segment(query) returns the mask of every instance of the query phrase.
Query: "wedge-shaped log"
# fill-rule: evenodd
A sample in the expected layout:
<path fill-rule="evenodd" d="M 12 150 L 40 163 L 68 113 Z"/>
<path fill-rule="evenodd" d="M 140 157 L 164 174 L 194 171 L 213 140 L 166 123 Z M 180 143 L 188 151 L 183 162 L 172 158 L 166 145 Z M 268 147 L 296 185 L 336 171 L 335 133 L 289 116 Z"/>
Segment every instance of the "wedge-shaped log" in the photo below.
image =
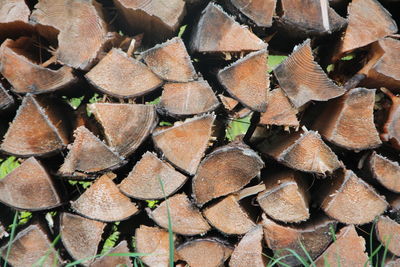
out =
<path fill-rule="evenodd" d="M 263 254 L 263 249 L 262 245 L 263 237 L 263 229 L 261 225 L 257 225 L 242 238 L 235 248 L 231 256 L 229 263 L 229 267 L 243 267 L 252 266 L 257 267 L 266 266 L 266 260 Z"/>
<path fill-rule="evenodd" d="M 326 214 L 342 223 L 349 224 L 365 224 L 373 221 L 375 217 L 383 213 L 387 208 L 388 204 L 384 197 L 380 196 L 371 186 L 358 177 L 351 170 L 340 170 L 335 174 L 333 179 L 324 185 L 326 187 L 320 190 L 321 196 L 324 198 L 321 205 L 322 208 Z"/>
<path fill-rule="evenodd" d="M 178 234 L 191 236 L 194 235 L 204 234 L 210 230 L 210 226 L 204 218 L 198 209 L 194 207 L 194 206 L 185 194 L 178 194 L 169 198 L 165 201 L 160 204 L 156 209 L 152 210 L 147 210 L 149 217 L 153 219 L 158 225 L 166 229 L 169 227 L 168 222 L 168 214 L 167 209 L 169 208 L 170 212 L 170 216 L 172 224 L 172 231 Z"/>
<path fill-rule="evenodd" d="M 85 217 L 96 220 L 107 222 L 121 221 L 127 219 L 139 211 L 135 204 L 131 202 L 129 198 L 122 194 L 109 175 L 106 174 L 102 176 L 92 185 L 75 201 L 71 202 L 71 207 L 79 214 Z"/>
<path fill-rule="evenodd" d="M 74 132 L 75 139 L 72 145 L 70 145 L 69 152 L 59 170 L 59 174 L 66 176 L 73 176 L 82 174 L 87 174 L 116 169 L 125 163 L 125 160 L 107 146 L 84 126 L 79 126 Z"/>
<path fill-rule="evenodd" d="M 310 44 L 310 40 L 308 39 L 294 50 L 292 54 L 274 69 L 274 74 L 278 80 L 279 84 L 295 107 L 298 108 L 311 101 L 325 101 L 339 96 L 345 93 L 344 89 L 338 86 L 328 78 L 326 74 L 323 70 L 314 60 Z"/>
<path fill-rule="evenodd" d="M 160 103 L 160 108 L 169 115 L 174 117 L 178 117 L 202 114 L 203 113 L 214 111 L 219 106 L 219 102 L 207 81 L 203 80 L 196 81 L 185 83 L 168 83 L 164 85 Z"/>
<path fill-rule="evenodd" d="M 11 90 L 17 93 L 32 93 L 34 94 L 45 93 L 58 90 L 69 86 L 76 81 L 71 68 L 67 66 L 63 66 L 57 70 L 53 70 L 42 66 L 40 62 L 35 59 L 36 55 L 30 55 L 27 51 L 23 50 L 25 46 L 33 46 L 33 39 L 26 37 L 21 37 L 15 41 L 8 38 L 0 47 L 0 69 L 2 74 L 8 81 L 12 85 Z"/>
<path fill-rule="evenodd" d="M 400 150 L 400 97 L 393 94 L 390 91 L 383 89 L 384 93 L 389 96 L 392 102 L 387 119 L 383 127 L 383 130 L 380 136 L 383 141 L 390 141 L 391 145 L 398 150 Z"/>
<path fill-rule="evenodd" d="M 376 234 L 379 241 L 393 254 L 397 256 L 400 256 L 400 224 L 386 216 L 380 216 L 375 226 Z"/>
<path fill-rule="evenodd" d="M 39 224 L 32 224 L 17 234 L 12 242 L 8 243 L 0 249 L 0 253 L 3 259 L 5 259 L 7 254 L 8 246 L 12 247 L 11 248 L 7 258 L 8 264 L 14 267 L 20 267 L 33 266 L 39 262 L 43 257 L 47 257 L 43 261 L 42 266 L 61 266 L 61 260 L 57 252 L 51 244 L 51 242 L 47 234 Z"/>
<path fill-rule="evenodd" d="M 177 257 L 181 260 L 185 261 L 189 266 L 194 267 L 217 267 L 224 266 L 225 261 L 228 259 L 232 252 L 232 248 L 228 246 L 219 240 L 214 238 L 208 238 L 204 239 L 195 239 L 184 243 L 177 248 Z"/>
<path fill-rule="evenodd" d="M 68 135 L 66 127 L 66 121 L 57 113 L 55 105 L 52 103 L 47 103 L 42 99 L 36 98 L 31 95 L 27 95 L 23 100 L 11 125 L 10 125 L 1 145 L 1 150 L 7 153 L 22 157 L 37 156 L 41 156 L 54 153 L 64 148 L 68 143 Z"/>
<path fill-rule="evenodd" d="M 136 59 L 129 57 L 126 53 L 119 49 L 113 48 L 100 62 L 85 75 L 86 79 L 97 89 L 107 94 L 120 98 L 131 98 L 144 95 L 161 86 L 162 80 L 155 75 L 148 67 Z"/>
<path fill-rule="evenodd" d="M 102 127 L 108 145 L 123 156 L 128 156 L 134 152 L 144 140 L 148 137 L 155 127 L 158 121 L 156 112 L 153 105 L 129 104 L 105 103 L 97 103 L 89 105 L 89 107 L 96 119 Z"/>
<path fill-rule="evenodd" d="M 378 147 L 381 143 L 380 139 L 374 123 L 374 115 L 373 117 L 375 98 L 375 89 L 356 88 L 351 90 L 343 96 L 328 103 L 324 110 L 318 117 L 313 126 L 326 140 L 346 149 L 358 151 Z"/>
<path fill-rule="evenodd" d="M 168 164 L 158 159 L 154 153 L 146 152 L 128 175 L 121 183 L 119 186 L 120 190 L 126 195 L 133 198 L 145 200 L 152 199 L 163 199 L 173 194 L 184 185 L 187 179 L 185 175 L 181 174 Z"/>
<path fill-rule="evenodd" d="M 330 173 L 342 166 L 337 157 L 332 151 L 322 140 L 320 135 L 314 131 L 309 131 L 305 130 L 286 135 L 281 137 L 272 143 L 265 141 L 258 145 L 259 152 L 272 157 L 279 162 L 291 168 L 302 171 L 320 174 Z"/>
<path fill-rule="evenodd" d="M 245 234 L 253 228 L 255 224 L 244 209 L 240 205 L 238 197 L 235 195 L 229 195 L 220 201 L 205 209 L 203 212 L 204 217 L 208 220 L 211 225 L 224 234 L 231 235 L 241 235 Z"/>
<path fill-rule="evenodd" d="M 196 174 L 192 181 L 192 185 L 193 195 L 197 205 L 201 206 L 213 199 L 222 196 L 235 192 L 239 190 L 249 183 L 252 179 L 260 174 L 260 170 L 264 167 L 264 163 L 259 155 L 247 146 L 240 143 L 233 143 L 219 148 L 207 155 L 207 157 L 202 161 Z"/>
<path fill-rule="evenodd" d="M 122 266 L 131 267 L 133 266 L 129 256 L 121 255 L 122 256 L 117 256 L 107 255 L 110 254 L 125 254 L 130 253 L 128 246 L 128 243 L 124 240 L 123 240 L 116 246 L 103 256 L 95 260 L 90 266 L 91 267 L 97 267 L 118 266 Z"/>
<path fill-rule="evenodd" d="M 193 52 L 206 53 L 238 52 L 256 51 L 267 47 L 266 43 L 265 43 L 249 30 L 238 23 L 230 16 L 226 13 L 223 10 L 220 6 L 210 2 L 206 8 L 202 12 L 200 19 L 194 29 L 190 41 L 190 48 Z"/>
<path fill-rule="evenodd" d="M 0 111 L 3 110 L 5 110 L 14 105 L 14 100 L 13 98 L 3 86 L 0 82 Z"/>
<path fill-rule="evenodd" d="M 62 200 L 54 182 L 51 176 L 47 172 L 40 162 L 32 157 L 23 162 L 20 166 L 15 169 L 0 181 L 0 202 L 17 209 L 36 211 L 37 210 L 44 210 L 59 206 L 62 204 Z"/>
<path fill-rule="evenodd" d="M 215 118 L 214 113 L 188 119 L 183 122 L 174 123 L 176 124 L 172 127 L 166 128 L 159 128 L 155 130 L 152 136 L 155 146 L 162 151 L 167 160 L 180 169 L 192 175 L 195 173 L 206 150 L 212 137 L 212 129 Z"/>
<path fill-rule="evenodd" d="M 317 267 L 330 266 L 365 266 L 365 264 L 368 264 L 368 255 L 365 251 L 365 241 L 363 237 L 358 236 L 356 231 L 354 225 L 350 225 L 341 229 L 337 235 L 336 233 L 336 241 L 331 244 L 325 251 L 322 255 L 318 257 L 315 263 Z"/>
<path fill-rule="evenodd" d="M 51 26 L 57 29 L 59 33 L 57 37 L 58 41 L 58 48 L 55 53 L 58 61 L 63 63 L 68 66 L 84 70 L 87 70 L 96 62 L 99 55 L 103 50 L 105 45 L 109 38 L 107 34 L 107 25 L 103 18 L 102 8 L 100 4 L 92 0 L 87 1 L 73 0 L 40 0 L 35 6 L 35 8 L 30 18 L 34 23 L 38 23 L 44 25 Z M 43 32 L 44 37 L 50 34 L 47 32 Z M 54 36 L 50 36 L 54 38 L 55 33 L 49 33 Z"/>
<path fill-rule="evenodd" d="M 400 267 L 400 258 L 396 258 L 392 259 L 388 259 L 385 263 L 385 267 Z"/>
<path fill-rule="evenodd" d="M 388 189 L 396 193 L 400 193 L 400 167 L 398 163 L 390 160 L 380 155 L 375 152 L 373 152 L 369 159 L 368 166 L 371 174 L 373 178 L 374 178 L 381 184 Z"/>
<path fill-rule="evenodd" d="M 266 112 L 267 99 L 269 87 L 269 78 L 267 60 L 268 53 L 266 49 L 259 51 L 250 53 L 243 58 L 238 60 L 231 65 L 219 71 L 218 76 L 219 81 L 231 96 L 247 107 L 255 111 L 262 112 Z"/>
<path fill-rule="evenodd" d="M 283 171 L 264 177 L 264 182 L 266 190 L 258 194 L 257 201 L 264 212 L 273 219 L 289 223 L 293 222 L 298 223 L 306 220 L 310 218 L 309 208 L 310 196 L 308 191 L 309 187 L 300 173 L 292 171 Z"/>
<path fill-rule="evenodd" d="M 6 1 L 1 1 L 0 4 L 0 23 L 4 23 L 18 21 L 28 22 L 30 14 L 30 12 L 29 8 L 25 2 L 24 0 L 10 0 Z"/>
<path fill-rule="evenodd" d="M 87 266 L 94 260 L 94 257 L 97 253 L 98 247 L 101 240 L 104 228 L 106 225 L 105 223 L 89 219 L 70 213 L 65 212 L 60 215 L 60 229 L 61 239 L 64 246 L 68 252 L 74 260 L 89 259 L 82 263 Z"/>
<path fill-rule="evenodd" d="M 257 26 L 262 27 L 272 27 L 272 20 L 275 10 L 276 4 L 276 0 L 231 0 L 231 3 L 242 13 L 253 21 Z"/>

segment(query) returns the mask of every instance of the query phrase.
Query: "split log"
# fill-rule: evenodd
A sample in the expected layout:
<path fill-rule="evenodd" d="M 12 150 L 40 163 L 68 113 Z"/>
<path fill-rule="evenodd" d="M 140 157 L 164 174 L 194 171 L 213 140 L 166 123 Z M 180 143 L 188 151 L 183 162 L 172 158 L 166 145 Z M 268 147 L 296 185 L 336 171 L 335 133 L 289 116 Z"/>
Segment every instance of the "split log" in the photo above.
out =
<path fill-rule="evenodd" d="M 243 58 L 238 60 L 231 65 L 219 71 L 218 76 L 218 80 L 231 96 L 247 107 L 255 111 L 262 112 L 266 111 L 267 100 L 269 88 L 269 78 L 267 60 L 268 53 L 266 49 L 251 53 Z"/>
<path fill-rule="evenodd" d="M 299 46 L 295 48 L 292 54 L 273 70 L 281 88 L 282 88 L 294 106 L 298 108 L 311 101 L 325 101 L 339 96 L 345 93 L 344 89 L 338 86 L 328 78 L 326 74 L 320 66 L 314 60 L 309 39 Z"/>
<path fill-rule="evenodd" d="M 3 238 L 8 236 L 8 234 L 5 229 L 1 222 L 0 223 L 0 240 Z"/>
<path fill-rule="evenodd" d="M 54 70 L 44 67 L 39 57 L 39 59 L 24 48 L 33 46 L 34 39 L 26 37 L 21 37 L 15 41 L 8 39 L 1 44 L 0 49 L 0 69 L 2 74 L 8 81 L 12 85 L 11 90 L 17 93 L 32 93 L 34 94 L 45 93 L 62 89 L 67 87 L 76 81 L 76 77 L 72 74 L 72 68 L 64 66 L 56 70 Z"/>
<path fill-rule="evenodd" d="M 224 266 L 225 261 L 228 259 L 232 252 L 232 248 L 217 239 L 206 238 L 208 239 L 197 239 L 185 242 L 177 248 L 177 257 L 182 260 L 186 262 L 189 266 L 194 267 L 217 267 Z"/>
<path fill-rule="evenodd" d="M 351 170 L 341 170 L 335 173 L 333 180 L 325 184 L 325 188 L 323 188 L 319 191 L 323 199 L 321 206 L 326 214 L 342 223 L 349 224 L 365 224 L 373 221 L 375 217 L 383 213 L 387 208 L 388 204 L 383 196 L 380 196 L 375 190 L 375 189 L 358 177 Z"/>
<path fill-rule="evenodd" d="M 144 95 L 154 90 L 162 85 L 162 80 L 157 77 L 148 67 L 139 61 L 126 55 L 123 51 L 115 48 L 113 48 L 100 62 L 85 75 L 86 79 L 97 89 L 107 94 L 120 98 L 131 98 Z"/>
<path fill-rule="evenodd" d="M 84 70 L 88 70 L 97 60 L 105 45 L 108 40 L 107 29 L 107 25 L 103 18 L 103 15 L 100 4 L 92 0 L 88 1 L 71 0 L 40 0 L 35 6 L 35 8 L 30 18 L 32 22 L 48 26 L 54 27 L 59 33 L 57 37 L 58 41 L 58 48 L 54 53 L 58 61 L 68 66 Z M 53 35 L 52 38 L 57 33 L 38 31 L 44 36 Z"/>
<path fill-rule="evenodd" d="M 95 260 L 90 266 L 91 267 L 99 267 L 118 266 L 122 266 L 131 267 L 133 266 L 129 256 L 114 256 L 111 254 L 117 254 L 130 253 L 127 242 L 123 240 L 115 247 L 108 252 L 108 253 L 101 257 Z"/>
<path fill-rule="evenodd" d="M 375 229 L 378 240 L 393 254 L 397 256 L 400 256 L 400 224 L 386 216 L 380 216 L 375 226 Z"/>
<path fill-rule="evenodd" d="M 90 263 L 94 261 L 94 257 L 97 253 L 98 247 L 100 242 L 102 238 L 103 231 L 106 224 L 104 223 L 92 220 L 70 213 L 63 212 L 60 216 L 60 229 L 61 239 L 64 246 L 70 255 L 74 260 L 79 260 L 88 258 L 89 259 L 81 264 L 86 265 L 90 265 Z"/>
<path fill-rule="evenodd" d="M 393 259 L 389 259 L 389 260 L 385 262 L 385 267 L 400 267 L 400 258 L 395 258 Z"/>
<path fill-rule="evenodd" d="M 28 22 L 30 14 L 30 12 L 29 8 L 25 2 L 24 0 L 9 0 L 5 1 L 1 1 L 0 4 L 0 23 L 4 23 L 18 21 Z"/>
<path fill-rule="evenodd" d="M 3 86 L 0 81 L 0 111 L 5 110 L 9 108 L 14 105 L 14 100 L 13 98 Z"/>
<path fill-rule="evenodd" d="M 168 164 L 158 159 L 154 153 L 146 152 L 142 157 L 142 159 L 135 165 L 133 169 L 121 183 L 119 186 L 121 192 L 130 197 L 143 200 L 154 199 L 163 199 L 173 194 L 183 186 L 187 180 L 186 176 L 178 172 Z"/>
<path fill-rule="evenodd" d="M 68 135 L 66 127 L 66 121 L 58 114 L 54 103 L 46 103 L 45 99 L 40 98 L 36 98 L 31 95 L 24 96 L 24 98 L 11 125 L 10 125 L 1 145 L 1 150 L 7 153 L 22 157 L 37 156 L 42 156 L 54 153 L 64 148 L 68 143 Z"/>
<path fill-rule="evenodd" d="M 266 0 L 268 1 L 260 0 L 231 0 L 231 3 L 242 13 L 249 18 L 259 27 L 272 27 L 272 22 L 273 16 L 275 12 L 276 0 Z"/>
<path fill-rule="evenodd" d="M 241 206 L 239 202 L 238 196 L 234 195 L 229 195 L 218 202 L 207 208 L 203 210 L 204 217 L 208 220 L 211 225 L 224 234 L 229 235 L 241 235 L 245 234 L 251 230 L 255 225 L 255 224 L 244 209 Z"/>
<path fill-rule="evenodd" d="M 202 114 L 208 112 L 215 110 L 219 106 L 219 102 L 207 81 L 203 80 L 184 83 L 168 83 L 163 86 L 163 90 L 159 106 L 162 111 L 173 117 L 178 117 Z"/>
<path fill-rule="evenodd" d="M 235 248 L 231 256 L 229 263 L 229 267 L 248 267 L 246 266 L 262 267 L 266 266 L 266 260 L 263 254 L 262 247 L 263 234 L 263 230 L 261 225 L 257 225 L 243 237 Z"/>
<path fill-rule="evenodd" d="M 144 263 L 149 266 L 168 266 L 169 262 L 169 234 L 167 230 L 161 229 L 157 227 L 150 227 L 143 225 L 135 230 L 136 252 L 139 253 L 149 254 L 148 255 L 140 257 L 143 262 Z M 173 237 L 175 241 L 175 234 Z"/>
<path fill-rule="evenodd" d="M 188 236 L 205 234 L 206 232 L 210 230 L 210 226 L 204 218 L 198 209 L 194 207 L 194 206 L 185 194 L 178 194 L 169 198 L 165 201 L 160 204 L 157 208 L 153 210 L 147 209 L 147 212 L 150 218 L 152 219 L 161 227 L 168 229 L 168 213 L 167 211 L 169 208 L 172 225 L 172 231 L 175 233 Z"/>
<path fill-rule="evenodd" d="M 127 162 L 123 158 L 113 151 L 100 140 L 84 126 L 81 126 L 74 131 L 74 140 L 73 144 L 69 146 L 69 152 L 59 170 L 59 174 L 65 176 L 76 176 L 88 174 L 92 174 L 97 172 L 111 170 L 118 168 Z"/>
<path fill-rule="evenodd" d="M 308 191 L 309 187 L 300 173 L 292 171 L 282 171 L 265 177 L 264 182 L 266 189 L 257 195 L 257 200 L 261 208 L 267 215 L 276 220 L 288 223 L 292 222 L 297 223 L 307 220 L 310 216 L 309 210 L 310 196 Z"/>
<path fill-rule="evenodd" d="M 105 174 L 97 180 L 76 200 L 71 203 L 71 207 L 79 214 L 90 219 L 108 222 L 120 221 L 125 220 L 134 215 L 139 211 L 135 204 L 130 201 L 130 199 L 121 193 L 118 188 L 112 180 L 112 174 Z"/>
<path fill-rule="evenodd" d="M 325 175 L 326 173 L 330 173 L 339 168 L 342 164 L 337 157 L 327 145 L 322 140 L 318 132 L 305 130 L 280 137 L 279 139 L 271 143 L 267 140 L 258 145 L 258 149 L 262 154 L 271 156 L 272 157 L 279 162 L 289 167 L 297 170 Z"/>
<path fill-rule="evenodd" d="M 59 256 L 57 251 L 51 246 L 51 242 L 47 234 L 41 226 L 37 224 L 32 224 L 17 234 L 14 239 L 10 244 L 8 243 L 0 249 L 0 254 L 3 258 L 6 258 L 7 250 L 9 244 L 11 248 L 7 260 L 8 264 L 12 265 L 14 267 L 20 267 L 33 266 L 39 262 L 43 257 L 47 255 L 46 259 L 44 261 L 41 266 L 61 266 L 61 260 Z"/>
<path fill-rule="evenodd" d="M 236 100 L 230 97 L 220 94 L 218 96 L 225 109 L 230 113 L 233 118 L 243 118 L 249 115 L 252 111 L 249 109 L 244 107 L 237 110 L 239 106 L 238 107 L 239 102 Z"/>
<path fill-rule="evenodd" d="M 336 241 L 331 244 L 325 251 L 322 255 L 318 257 L 315 263 L 317 267 L 330 266 L 365 266 L 365 264 L 368 264 L 368 255 L 365 251 L 365 241 L 363 237 L 358 236 L 356 231 L 354 225 L 350 225 L 341 229 L 337 235 L 336 233 Z"/>
<path fill-rule="evenodd" d="M 219 148 L 206 156 L 201 163 L 192 181 L 193 196 L 198 206 L 201 206 L 213 199 L 222 196 L 224 196 L 239 190 L 249 183 L 252 179 L 260 174 L 260 170 L 264 167 L 264 163 L 259 155 L 247 146 L 240 143 L 232 143 L 230 144 Z"/>
<path fill-rule="evenodd" d="M 168 161 L 178 168 L 191 175 L 195 173 L 201 160 L 202 159 L 212 137 L 212 129 L 215 118 L 214 113 L 188 119 L 183 122 L 178 122 L 174 124 L 174 126 L 167 128 L 157 128 L 152 135 L 153 141 L 156 148 L 160 149 Z M 196 132 L 196 136 L 192 134 Z"/>
<path fill-rule="evenodd" d="M 50 209 L 61 205 L 62 201 L 61 197 L 52 177 L 47 172 L 41 163 L 32 157 L 23 162 L 20 166 L 15 169 L 0 181 L 0 202 L 14 208 L 33 211 Z"/>
<path fill-rule="evenodd" d="M 211 2 L 210 2 L 206 8 L 202 12 L 201 17 L 193 31 L 190 42 L 190 48 L 193 52 L 204 53 L 243 52 L 256 51 L 264 48 L 268 45 L 246 28 L 242 26 L 226 13 L 225 13 L 221 7 Z"/>
<path fill-rule="evenodd" d="M 313 126 L 326 140 L 346 149 L 359 151 L 361 150 L 374 148 L 382 144 L 374 123 L 374 116 L 373 116 L 375 100 L 375 89 L 356 88 L 349 91 L 343 96 L 328 103 L 324 110 L 318 117 Z"/>
<path fill-rule="evenodd" d="M 393 95 L 392 93 L 385 89 L 381 89 L 385 94 L 389 96 L 392 102 L 392 104 L 390 108 L 388 117 L 383 127 L 383 130 L 381 134 L 381 139 L 384 141 L 390 141 L 390 142 L 395 149 L 400 150 L 400 97 L 398 96 Z"/>
<path fill-rule="evenodd" d="M 89 108 L 93 113 L 96 119 L 102 127 L 108 145 L 121 155 L 126 157 L 132 154 L 140 146 L 153 130 L 157 124 L 157 115 L 153 105 L 129 104 L 105 103 L 95 103 L 89 105 Z"/>
<path fill-rule="evenodd" d="M 368 165 L 371 176 L 375 179 L 386 188 L 396 193 L 400 193 L 400 167 L 398 163 L 390 160 L 380 155 L 375 152 L 373 152 L 369 159 Z"/>

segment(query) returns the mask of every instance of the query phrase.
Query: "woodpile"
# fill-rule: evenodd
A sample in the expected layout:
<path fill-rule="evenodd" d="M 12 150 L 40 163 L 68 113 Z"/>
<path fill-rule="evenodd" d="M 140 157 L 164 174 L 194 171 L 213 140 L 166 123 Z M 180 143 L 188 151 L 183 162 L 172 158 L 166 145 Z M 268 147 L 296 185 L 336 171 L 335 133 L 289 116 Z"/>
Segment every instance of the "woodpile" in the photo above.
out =
<path fill-rule="evenodd" d="M 40 266 L 124 266 L 177 267 L 320 266 L 400 266 L 400 70 L 399 0 L 144 0 L 0 0 L 0 265 L 17 267 Z"/>

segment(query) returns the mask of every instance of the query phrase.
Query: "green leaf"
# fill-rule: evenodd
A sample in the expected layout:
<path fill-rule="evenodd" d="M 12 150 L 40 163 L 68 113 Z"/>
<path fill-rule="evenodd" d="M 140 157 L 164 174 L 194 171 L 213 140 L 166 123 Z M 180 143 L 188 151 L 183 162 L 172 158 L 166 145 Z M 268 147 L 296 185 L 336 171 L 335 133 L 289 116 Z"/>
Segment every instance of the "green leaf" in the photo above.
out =
<path fill-rule="evenodd" d="M 329 64 L 326 69 L 327 72 L 329 73 L 333 71 L 334 69 L 334 64 Z"/>
<path fill-rule="evenodd" d="M 162 120 L 159 124 L 159 126 L 172 126 L 173 124 L 169 122 L 163 121 Z"/>
<path fill-rule="evenodd" d="M 179 30 L 178 37 L 182 37 L 182 36 L 186 29 L 187 25 L 182 25 L 184 26 L 181 26 Z"/>
<path fill-rule="evenodd" d="M 153 100 L 145 103 L 145 104 L 156 105 L 160 103 L 161 97 L 158 97 Z"/>
<path fill-rule="evenodd" d="M 269 55 L 268 58 L 268 72 L 271 73 L 273 69 L 284 61 L 287 57 L 288 56 L 276 55 Z"/>
<path fill-rule="evenodd" d="M 91 104 L 99 102 L 101 100 L 101 96 L 98 95 L 100 94 L 95 93 L 89 100 L 88 102 Z M 86 112 L 87 110 L 87 114 L 89 117 L 93 114 L 92 113 L 87 105 Z"/>
<path fill-rule="evenodd" d="M 120 222 L 115 222 L 112 227 L 111 232 L 111 233 L 107 239 L 106 240 L 101 251 L 101 254 L 107 253 L 109 250 L 113 248 L 118 240 L 121 233 L 118 230 L 118 226 Z"/>
<path fill-rule="evenodd" d="M 226 131 L 225 137 L 230 141 L 234 140 L 238 135 L 240 135 L 245 134 L 250 126 L 250 122 L 251 120 L 252 114 L 249 114 L 249 115 L 245 117 L 240 119 L 232 120 L 228 125 Z"/>
<path fill-rule="evenodd" d="M 147 204 L 147 206 L 151 209 L 155 208 L 159 202 L 159 200 L 146 200 Z"/>
<path fill-rule="evenodd" d="M 68 180 L 68 183 L 71 185 L 78 185 L 82 186 L 83 189 L 86 189 L 91 186 L 93 182 L 91 181 L 82 181 L 72 180 Z"/>
<path fill-rule="evenodd" d="M 68 99 L 66 96 L 61 97 L 74 109 L 76 110 L 81 104 L 83 99 L 84 99 L 84 96 L 73 98 Z"/>
<path fill-rule="evenodd" d="M 341 58 L 341 60 L 346 61 L 352 60 L 355 56 L 355 54 L 353 53 L 351 53 Z"/>
<path fill-rule="evenodd" d="M 4 178 L 9 173 L 20 165 L 17 158 L 13 156 L 11 156 L 6 159 L 7 160 L 0 160 L 1 164 L 0 165 L 0 179 Z"/>

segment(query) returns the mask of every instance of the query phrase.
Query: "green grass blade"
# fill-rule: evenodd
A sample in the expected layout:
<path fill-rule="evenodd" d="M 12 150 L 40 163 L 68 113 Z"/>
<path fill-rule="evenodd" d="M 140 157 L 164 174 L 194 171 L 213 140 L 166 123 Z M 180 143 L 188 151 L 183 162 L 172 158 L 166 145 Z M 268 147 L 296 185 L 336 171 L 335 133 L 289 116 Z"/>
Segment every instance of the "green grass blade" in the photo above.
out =
<path fill-rule="evenodd" d="M 287 255 L 281 256 L 278 258 L 268 257 L 270 256 L 266 255 L 268 258 L 272 260 L 272 262 L 269 262 L 267 265 L 267 267 L 272 267 L 278 264 L 283 266 L 286 267 L 291 267 L 291 266 L 281 261 L 282 260 L 288 257 L 293 256 L 291 255 Z"/>
<path fill-rule="evenodd" d="M 7 249 L 6 256 L 4 260 L 5 260 L 3 267 L 7 267 L 8 262 L 8 258 L 11 250 L 12 244 L 15 234 L 17 226 L 18 213 L 20 212 L 16 211 L 13 220 L 13 222 L 10 235 L 10 240 L 9 240 Z"/>
<path fill-rule="evenodd" d="M 168 219 L 168 225 L 169 243 L 169 265 L 170 267 L 174 267 L 174 241 L 172 229 L 172 222 L 171 218 L 170 211 L 167 198 L 165 193 L 164 186 L 163 182 L 160 177 L 158 177 L 160 184 L 164 197 L 166 203 Z"/>
<path fill-rule="evenodd" d="M 392 234 L 388 239 L 386 243 L 385 241 L 386 245 L 384 247 L 384 251 L 381 263 L 381 266 L 385 266 L 385 262 L 387 257 L 388 247 L 391 241 L 392 237 Z"/>
<path fill-rule="evenodd" d="M 299 261 L 302 265 L 307 267 L 311 266 L 309 262 L 303 257 L 298 254 L 297 252 L 292 249 L 291 249 L 285 248 L 287 249 L 283 249 L 289 251 L 292 255 L 293 256 L 299 260 Z"/>
<path fill-rule="evenodd" d="M 83 262 L 94 259 L 104 256 L 126 256 L 134 258 L 146 256 L 151 255 L 147 253 L 114 253 L 106 254 L 108 253 L 104 253 L 102 254 L 97 254 L 97 255 L 85 258 L 66 264 L 65 267 L 73 267 L 83 263 Z"/>
<path fill-rule="evenodd" d="M 305 247 L 302 243 L 303 242 L 299 241 L 300 245 L 300 246 L 307 257 L 310 263 L 310 266 L 316 267 L 316 266 L 311 256 Z"/>
<path fill-rule="evenodd" d="M 60 239 L 61 238 L 61 234 L 60 234 L 55 237 L 55 238 L 52 242 L 49 248 L 43 256 L 35 263 L 34 263 L 32 267 L 42 267 L 49 256 L 53 251 L 52 251 Z M 54 260 L 56 261 L 56 256 Z M 55 253 L 57 253 L 56 251 Z M 54 267 L 54 264 L 53 265 Z"/>

